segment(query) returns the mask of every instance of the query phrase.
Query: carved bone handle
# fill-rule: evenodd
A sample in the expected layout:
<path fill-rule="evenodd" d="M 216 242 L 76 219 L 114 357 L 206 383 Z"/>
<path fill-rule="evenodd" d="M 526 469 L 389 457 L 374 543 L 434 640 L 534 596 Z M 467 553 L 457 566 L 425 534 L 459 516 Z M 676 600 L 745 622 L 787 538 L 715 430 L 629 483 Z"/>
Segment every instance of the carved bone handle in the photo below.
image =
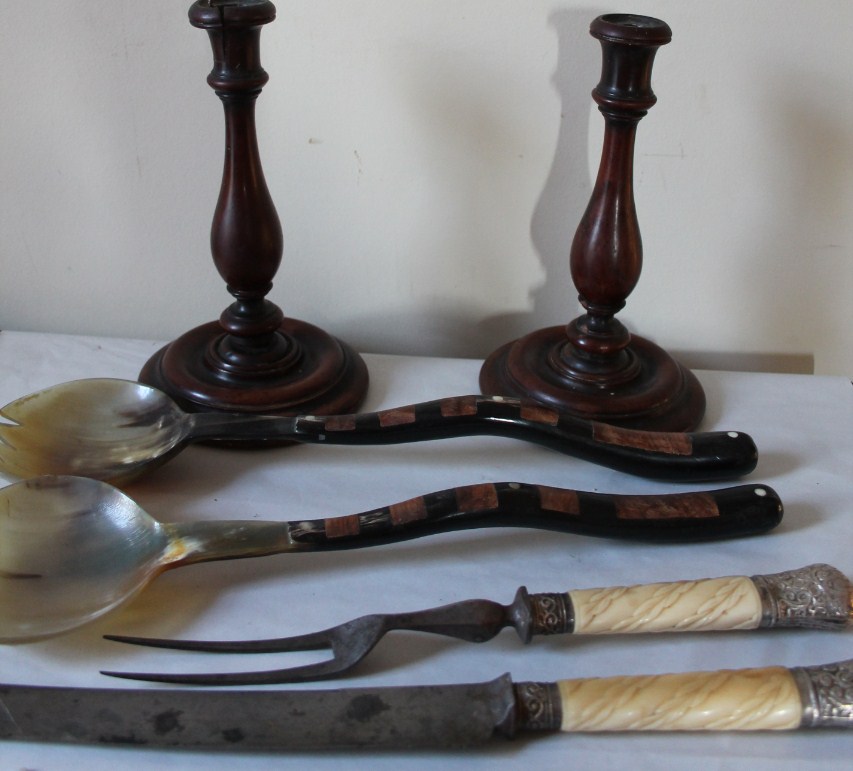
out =
<path fill-rule="evenodd" d="M 582 635 L 690 631 L 720 631 L 774 627 L 796 627 L 822 629 L 845 629 L 851 622 L 851 601 L 853 586 L 843 573 L 828 564 L 814 564 L 795 570 L 763 576 L 740 576 L 569 591 L 565 595 L 535 594 L 528 596 L 534 622 L 531 632 L 542 634 L 571 632 Z"/>
<path fill-rule="evenodd" d="M 790 669 L 780 667 L 659 675 L 566 680 L 557 683 L 561 713 L 561 730 L 577 732 L 618 731 L 790 730 L 799 728 L 853 726 L 853 660 L 824 666 Z"/>

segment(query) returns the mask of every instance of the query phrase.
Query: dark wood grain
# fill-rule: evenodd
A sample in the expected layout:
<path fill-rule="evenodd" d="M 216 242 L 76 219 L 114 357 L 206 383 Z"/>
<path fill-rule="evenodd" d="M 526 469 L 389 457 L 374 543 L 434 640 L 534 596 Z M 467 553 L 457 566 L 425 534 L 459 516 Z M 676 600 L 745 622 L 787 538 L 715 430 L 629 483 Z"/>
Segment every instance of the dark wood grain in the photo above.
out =
<path fill-rule="evenodd" d="M 210 242 L 213 261 L 235 301 L 215 321 L 196 327 L 156 353 L 145 365 L 138 379 L 167 392 L 189 411 L 240 411 L 273 414 L 320 412 L 328 414 L 352 411 L 361 404 L 369 381 L 364 361 L 347 345 L 307 322 L 285 317 L 281 309 L 266 298 L 283 256 L 282 228 L 262 171 L 255 121 L 255 103 L 269 77 L 260 62 L 260 34 L 262 26 L 275 20 L 276 7 L 268 0 L 212 5 L 201 0 L 190 7 L 190 23 L 208 32 L 215 62 L 207 81 L 223 103 L 225 122 L 225 155 L 221 187 L 213 219 Z"/>
<path fill-rule="evenodd" d="M 671 31 L 664 22 L 647 17 L 612 14 L 595 19 L 589 31 L 601 44 L 603 62 L 601 79 L 592 94 L 605 120 L 605 130 L 599 170 L 589 204 L 579 224 L 570 251 L 571 274 L 586 313 L 566 325 L 542 329 L 502 346 L 487 358 L 479 374 L 482 393 L 524 396 L 577 416 L 640 429 L 679 431 L 695 429 L 704 414 L 706 397 L 696 377 L 655 344 L 632 335 L 616 317 L 640 278 L 643 255 L 633 191 L 634 145 L 637 125 L 657 99 L 651 88 L 652 67 L 657 49 L 671 40 Z"/>

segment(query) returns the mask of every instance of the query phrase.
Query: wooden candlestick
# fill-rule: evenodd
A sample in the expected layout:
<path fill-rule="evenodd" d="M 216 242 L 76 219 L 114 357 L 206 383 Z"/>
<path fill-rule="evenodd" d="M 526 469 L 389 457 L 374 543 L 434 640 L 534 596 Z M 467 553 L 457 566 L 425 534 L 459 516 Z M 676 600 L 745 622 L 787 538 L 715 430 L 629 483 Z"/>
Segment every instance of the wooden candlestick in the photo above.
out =
<path fill-rule="evenodd" d="M 350 347 L 309 323 L 285 317 L 280 308 L 265 298 L 281 260 L 283 244 L 281 225 L 264 178 L 259 155 L 254 115 L 255 101 L 269 78 L 260 63 L 259 46 L 261 26 L 275 20 L 275 6 L 268 0 L 197 0 L 188 11 L 191 25 L 208 30 L 215 64 L 207 80 L 223 103 L 226 129 L 225 160 L 221 189 L 211 229 L 211 247 L 214 263 L 236 301 L 222 313 L 219 322 L 211 322 L 191 330 L 156 353 L 143 368 L 139 380 L 169 393 L 186 409 L 197 411 L 237 411 L 286 414 L 299 413 L 331 414 L 354 411 L 361 404 L 368 385 L 367 366 Z"/>
<path fill-rule="evenodd" d="M 571 249 L 571 272 L 585 313 L 567 325 L 539 330 L 497 349 L 484 363 L 479 380 L 483 393 L 524 396 L 584 418 L 599 420 L 632 428 L 675 431 L 690 430 L 699 424 L 705 409 L 705 395 L 696 377 L 652 342 L 631 334 L 615 317 L 639 279 L 642 263 L 642 246 L 633 195 L 633 158 L 636 127 L 657 99 L 651 88 L 651 71 L 657 48 L 671 41 L 670 27 L 657 19 L 627 15 L 605 15 L 594 20 L 589 33 L 601 42 L 603 61 L 601 81 L 591 93 L 605 119 L 604 145 L 597 180 L 587 209 L 579 225 Z"/>

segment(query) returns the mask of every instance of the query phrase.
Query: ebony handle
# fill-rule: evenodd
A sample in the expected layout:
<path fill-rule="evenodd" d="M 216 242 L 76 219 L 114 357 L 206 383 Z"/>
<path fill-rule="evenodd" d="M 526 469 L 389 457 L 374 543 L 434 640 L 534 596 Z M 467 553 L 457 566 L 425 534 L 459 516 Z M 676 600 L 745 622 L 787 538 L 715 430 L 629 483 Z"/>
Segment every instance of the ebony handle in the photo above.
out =
<path fill-rule="evenodd" d="M 496 396 L 472 395 L 448 398 L 374 412 L 348 415 L 281 418 L 265 416 L 195 414 L 193 430 L 193 439 L 263 440 L 342 445 L 384 445 L 478 435 L 503 436 L 542 445 L 559 452 L 637 476 L 674 481 L 704 481 L 736 478 L 752 471 L 757 463 L 757 449 L 750 435 L 740 432 L 681 433 L 634 430 L 574 417 L 526 400 Z"/>
<path fill-rule="evenodd" d="M 289 539 L 297 550 L 329 550 L 357 548 L 412 539 L 436 533 L 487 527 L 523 527 L 619 539 L 667 542 L 692 542 L 760 534 L 778 525 L 783 515 L 782 503 L 775 491 L 764 485 L 743 485 L 714 491 L 655 495 L 622 495 L 595 493 L 511 482 L 478 484 L 432 493 L 389 506 L 354 515 L 317 520 L 293 521 L 289 523 Z"/>

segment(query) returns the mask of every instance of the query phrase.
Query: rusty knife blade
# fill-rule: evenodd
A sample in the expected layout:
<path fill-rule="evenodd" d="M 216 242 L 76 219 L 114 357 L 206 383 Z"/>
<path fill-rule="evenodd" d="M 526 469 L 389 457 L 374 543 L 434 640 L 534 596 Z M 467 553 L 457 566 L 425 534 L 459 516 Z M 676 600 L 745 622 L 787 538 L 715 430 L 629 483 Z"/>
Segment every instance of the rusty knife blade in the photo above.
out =
<path fill-rule="evenodd" d="M 93 745 L 247 751 L 304 750 L 369 747 L 373 748 L 460 747 L 480 744 L 501 733 L 512 735 L 515 719 L 515 696 L 509 674 L 489 682 L 473 684 L 291 691 L 221 691 L 113 689 L 0 685 L 0 739 L 11 741 L 59 742 Z"/>
<path fill-rule="evenodd" d="M 749 669 L 572 679 L 549 683 L 531 682 L 513 683 L 509 675 L 479 684 L 299 691 L 120 690 L 17 686 L 0 686 L 0 739 L 193 749 L 272 750 L 452 748 L 480 744 L 497 735 L 512 737 L 516 732 L 707 731 L 793 730 L 824 727 L 853 729 L 853 659 L 814 667 L 771 666 Z"/>

